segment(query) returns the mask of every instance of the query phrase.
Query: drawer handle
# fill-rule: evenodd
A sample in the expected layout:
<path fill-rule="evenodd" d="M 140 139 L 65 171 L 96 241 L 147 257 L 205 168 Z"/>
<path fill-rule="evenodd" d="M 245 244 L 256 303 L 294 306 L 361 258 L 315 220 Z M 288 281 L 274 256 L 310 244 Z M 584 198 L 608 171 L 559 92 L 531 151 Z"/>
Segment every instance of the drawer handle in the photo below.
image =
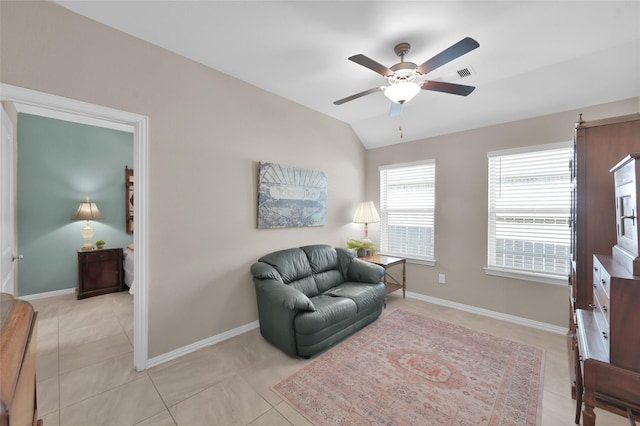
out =
<path fill-rule="evenodd" d="M 603 285 L 604 286 L 606 286 L 607 283 L 605 279 L 602 279 L 601 282 Z"/>
<path fill-rule="evenodd" d="M 591 304 L 587 305 L 593 309 L 594 309 L 598 306 L 596 304 L 590 303 Z"/>
<path fill-rule="evenodd" d="M 604 312 L 607 312 L 607 307 L 608 306 L 604 305 L 603 304 L 602 309 Z"/>
<path fill-rule="evenodd" d="M 607 333 L 603 331 L 602 334 L 602 335 L 605 340 L 608 339 Z"/>

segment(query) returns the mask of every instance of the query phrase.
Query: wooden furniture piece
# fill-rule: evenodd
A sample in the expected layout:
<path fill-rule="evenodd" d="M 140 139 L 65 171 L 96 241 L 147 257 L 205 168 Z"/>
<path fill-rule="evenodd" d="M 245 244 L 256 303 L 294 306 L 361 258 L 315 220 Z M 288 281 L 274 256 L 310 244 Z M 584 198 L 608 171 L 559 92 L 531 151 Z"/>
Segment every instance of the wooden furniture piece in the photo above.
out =
<path fill-rule="evenodd" d="M 580 409 L 584 399 L 584 407 L 582 411 L 585 426 L 594 426 L 596 421 L 594 407 L 598 406 L 628 417 L 632 425 L 635 425 L 635 420 L 640 409 L 640 373 L 621 368 L 609 362 L 607 350 L 592 312 L 584 310 L 576 310 L 576 320 L 578 324 L 578 338 L 581 361 L 576 362 L 578 378 L 578 390 L 575 423 L 579 425 L 580 415 Z M 584 391 L 584 396 L 582 396 L 582 386 Z"/>
<path fill-rule="evenodd" d="M 625 369 L 640 372 L 640 311 L 638 307 L 640 303 L 640 276 L 634 275 L 624 268 L 613 256 L 603 255 L 594 255 L 594 302 L 592 310 L 583 311 L 593 316 L 599 332 L 599 344 L 603 345 L 607 358 L 602 360 Z"/>
<path fill-rule="evenodd" d="M 126 233 L 134 233 L 134 173 L 133 169 L 129 169 L 128 166 L 125 166 L 125 213 Z"/>
<path fill-rule="evenodd" d="M 624 116 L 589 122 L 583 121 L 581 114 L 575 128 L 574 145 L 574 157 L 571 163 L 572 179 L 571 228 L 571 248 L 572 268 L 569 278 L 570 290 L 569 329 L 567 338 L 572 394 L 575 398 L 577 345 L 575 319 L 575 309 L 589 310 L 593 300 L 593 253 L 609 253 L 616 242 L 616 217 L 614 199 L 614 176 L 609 170 L 630 152 L 640 152 L 640 113 Z"/>
<path fill-rule="evenodd" d="M 36 352 L 37 330 L 37 314 L 29 303 L 21 300 L 15 299 L 11 295 L 0 292 L 0 426 L 27 425 L 43 425 L 42 419 L 38 421 L 36 393 Z"/>
<path fill-rule="evenodd" d="M 122 248 L 114 248 L 91 251 L 78 251 L 78 286 L 76 290 L 77 298 L 80 299 L 115 292 L 123 291 L 123 252 Z"/>
<path fill-rule="evenodd" d="M 576 387 L 576 423 L 580 422 L 580 407 L 584 401 L 583 415 L 585 426 L 594 426 L 596 418 L 593 408 L 597 405 L 626 414 L 630 420 L 631 424 L 635 424 L 635 412 L 640 412 L 640 309 L 640 279 L 638 263 L 639 244 L 638 233 L 640 229 L 636 216 L 639 186 L 636 177 L 640 172 L 640 154 L 630 154 L 610 170 L 614 173 L 614 193 L 616 244 L 611 248 L 612 255 L 593 255 L 592 302 L 588 309 L 576 309 L 575 314 L 576 335 L 578 356 L 575 361 Z"/>
<path fill-rule="evenodd" d="M 387 288 L 387 295 L 402 288 L 403 298 L 404 300 L 406 293 L 406 259 L 402 258 L 380 255 L 375 254 L 370 256 L 360 257 L 359 259 L 382 266 L 385 270 L 384 279 L 383 277 L 384 283 Z M 401 282 L 389 273 L 389 269 L 394 266 L 402 264 L 402 280 Z"/>
<path fill-rule="evenodd" d="M 635 412 L 640 412 L 640 311 L 636 308 L 640 302 L 640 277 L 631 273 L 611 256 L 605 255 L 595 255 L 593 278 L 594 303 L 592 310 L 576 310 L 578 357 L 576 364 L 577 385 L 576 390 L 576 424 L 579 424 L 580 408 L 583 402 L 584 426 L 594 426 L 596 417 L 594 411 L 596 405 L 628 416 L 633 421 Z"/>
<path fill-rule="evenodd" d="M 619 262 L 624 265 L 625 269 L 635 275 L 640 275 L 639 240 L 639 229 L 636 209 L 639 189 L 637 179 L 640 175 L 640 153 L 631 153 L 610 170 L 614 173 L 617 243 L 612 249 L 614 258 Z M 636 136 L 640 139 L 640 133 Z"/>

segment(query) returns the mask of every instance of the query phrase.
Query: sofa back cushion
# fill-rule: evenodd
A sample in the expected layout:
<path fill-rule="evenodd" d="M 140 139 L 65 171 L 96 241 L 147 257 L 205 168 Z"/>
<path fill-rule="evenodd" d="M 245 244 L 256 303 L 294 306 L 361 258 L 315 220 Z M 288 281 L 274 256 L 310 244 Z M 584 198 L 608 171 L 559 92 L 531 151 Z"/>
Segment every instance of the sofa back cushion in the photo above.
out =
<path fill-rule="evenodd" d="M 311 245 L 302 247 L 302 249 L 306 254 L 319 292 L 321 293 L 342 283 L 345 279 L 339 268 L 338 255 L 335 248 L 327 245 Z"/>
<path fill-rule="evenodd" d="M 293 248 L 274 252 L 260 258 L 258 262 L 263 262 L 272 266 L 281 276 L 283 283 L 287 284 L 297 289 L 303 293 L 308 297 L 319 295 L 318 288 L 312 275 L 312 269 L 306 254 L 301 248 Z"/>

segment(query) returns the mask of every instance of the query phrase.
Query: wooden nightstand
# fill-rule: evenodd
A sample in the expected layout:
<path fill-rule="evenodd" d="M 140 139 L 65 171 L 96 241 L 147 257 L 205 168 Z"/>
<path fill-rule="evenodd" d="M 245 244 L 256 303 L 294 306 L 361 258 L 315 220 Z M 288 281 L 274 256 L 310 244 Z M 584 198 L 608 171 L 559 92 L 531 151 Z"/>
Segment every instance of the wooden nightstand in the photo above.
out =
<path fill-rule="evenodd" d="M 384 279 L 383 277 L 384 283 L 387 288 L 387 295 L 402 288 L 403 298 L 405 298 L 406 288 L 406 259 L 402 258 L 380 255 L 376 255 L 361 257 L 359 259 L 382 266 L 385 270 Z M 402 264 L 402 280 L 401 282 L 388 273 L 388 271 L 391 267 Z"/>
<path fill-rule="evenodd" d="M 112 249 L 107 249 L 88 251 L 78 251 L 78 286 L 76 290 L 77 298 L 81 299 L 94 296 L 122 291 L 123 289 L 123 248 L 114 248 Z"/>

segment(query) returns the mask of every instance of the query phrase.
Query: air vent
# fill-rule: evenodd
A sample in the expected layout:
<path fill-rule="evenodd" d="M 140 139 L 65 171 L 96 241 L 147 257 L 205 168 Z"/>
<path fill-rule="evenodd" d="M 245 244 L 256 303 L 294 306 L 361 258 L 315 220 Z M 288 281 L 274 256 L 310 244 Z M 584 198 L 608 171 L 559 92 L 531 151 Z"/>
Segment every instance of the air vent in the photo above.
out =
<path fill-rule="evenodd" d="M 464 68 L 462 69 L 457 71 L 457 73 L 461 79 L 462 78 L 468 77 L 472 75 L 470 70 L 468 69 L 470 68 Z"/>
<path fill-rule="evenodd" d="M 438 77 L 432 80 L 439 81 L 444 81 L 452 83 L 464 78 L 473 77 L 476 75 L 475 71 L 471 65 L 465 67 L 456 71 L 452 71 L 448 74 L 442 75 Z"/>

